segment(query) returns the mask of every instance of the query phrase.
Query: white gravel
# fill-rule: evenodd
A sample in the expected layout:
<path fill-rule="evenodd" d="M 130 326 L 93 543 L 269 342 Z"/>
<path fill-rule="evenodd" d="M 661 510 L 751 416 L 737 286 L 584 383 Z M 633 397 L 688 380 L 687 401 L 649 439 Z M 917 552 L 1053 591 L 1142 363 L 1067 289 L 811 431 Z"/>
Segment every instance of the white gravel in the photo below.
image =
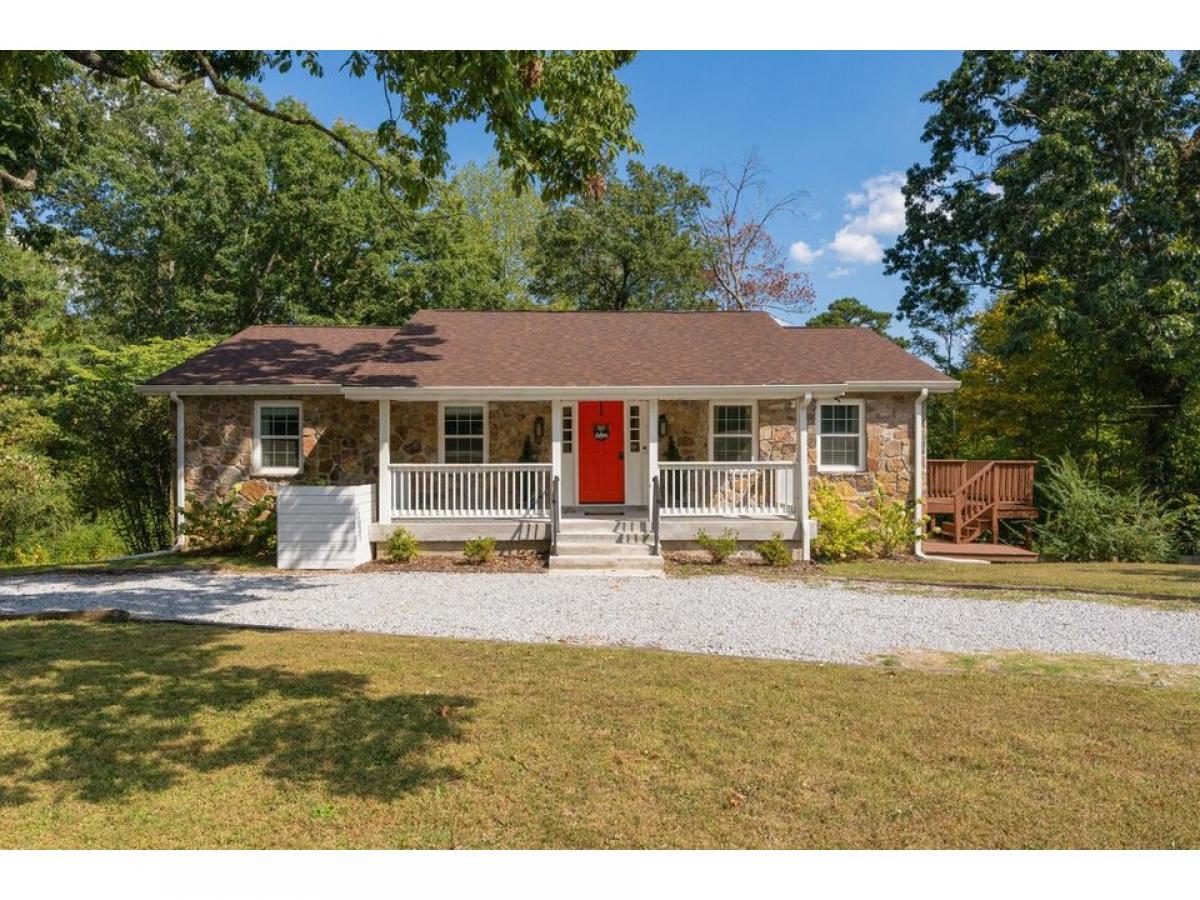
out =
<path fill-rule="evenodd" d="M 864 586 L 759 580 L 742 576 L 669 579 L 503 574 L 407 573 L 288 575 L 187 573 L 118 576 L 54 575 L 0 578 L 0 613 L 115 606 L 139 616 L 253 625 L 521 641 L 636 646 L 729 655 L 850 662 L 901 649 L 970 652 L 1019 649 L 1049 653 L 1086 653 L 1174 664 L 1200 663 L 1200 613 L 1066 599 L 978 599 L 926 593 L 903 594 Z"/>

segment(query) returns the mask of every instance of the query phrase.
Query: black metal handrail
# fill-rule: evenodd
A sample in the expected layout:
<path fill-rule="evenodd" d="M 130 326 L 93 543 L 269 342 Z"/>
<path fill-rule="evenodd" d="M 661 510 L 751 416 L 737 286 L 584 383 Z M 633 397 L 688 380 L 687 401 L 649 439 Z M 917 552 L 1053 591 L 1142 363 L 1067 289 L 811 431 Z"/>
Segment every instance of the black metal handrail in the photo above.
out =
<path fill-rule="evenodd" d="M 659 476 L 655 475 L 652 479 L 651 504 L 651 524 L 653 536 L 653 555 L 661 555 L 659 534 L 660 528 L 660 512 L 663 500 Z"/>

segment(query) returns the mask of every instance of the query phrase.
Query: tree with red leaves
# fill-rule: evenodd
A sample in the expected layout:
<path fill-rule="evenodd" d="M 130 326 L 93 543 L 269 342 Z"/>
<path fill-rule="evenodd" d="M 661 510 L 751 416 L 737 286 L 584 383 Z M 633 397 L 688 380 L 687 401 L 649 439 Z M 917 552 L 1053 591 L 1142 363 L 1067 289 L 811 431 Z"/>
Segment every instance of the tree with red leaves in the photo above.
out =
<path fill-rule="evenodd" d="M 702 229 L 713 250 L 713 263 L 707 274 L 713 300 L 724 309 L 773 309 L 794 311 L 810 306 L 816 296 L 807 273 L 788 270 L 786 253 L 767 231 L 770 221 L 782 215 L 797 215 L 805 195 L 797 190 L 771 202 L 767 197 L 766 170 L 756 152 L 751 151 L 737 170 L 723 168 L 706 172 L 703 179 L 710 196 L 709 213 L 702 218 Z"/>

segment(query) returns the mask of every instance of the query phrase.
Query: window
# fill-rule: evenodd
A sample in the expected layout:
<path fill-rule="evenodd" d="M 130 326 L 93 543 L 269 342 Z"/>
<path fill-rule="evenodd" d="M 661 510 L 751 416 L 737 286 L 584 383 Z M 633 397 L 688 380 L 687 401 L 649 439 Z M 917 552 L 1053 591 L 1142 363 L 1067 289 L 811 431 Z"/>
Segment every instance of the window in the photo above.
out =
<path fill-rule="evenodd" d="M 573 453 L 573 406 L 569 404 L 564 404 L 562 408 L 562 420 L 561 424 L 562 434 L 562 453 L 567 454 Z"/>
<path fill-rule="evenodd" d="M 631 405 L 629 408 L 629 451 L 632 453 L 640 452 L 641 434 L 640 405 Z"/>
<path fill-rule="evenodd" d="M 826 471 L 854 471 L 862 468 L 862 406 L 860 402 L 852 401 L 838 404 L 821 404 L 819 408 L 818 435 L 818 469 Z"/>
<path fill-rule="evenodd" d="M 293 475 L 299 473 L 303 466 L 301 431 L 301 406 L 299 402 L 261 401 L 255 404 L 255 412 L 253 454 L 253 469 L 257 474 L 278 475 Z"/>
<path fill-rule="evenodd" d="M 754 418 L 753 406 L 748 404 L 728 405 L 720 405 L 714 404 L 712 408 L 712 460 L 717 462 L 734 461 L 750 461 L 754 459 L 753 422 Z"/>
<path fill-rule="evenodd" d="M 447 464 L 479 464 L 485 461 L 485 412 L 483 406 L 445 405 L 443 409 L 442 421 L 443 425 L 443 462 Z"/>

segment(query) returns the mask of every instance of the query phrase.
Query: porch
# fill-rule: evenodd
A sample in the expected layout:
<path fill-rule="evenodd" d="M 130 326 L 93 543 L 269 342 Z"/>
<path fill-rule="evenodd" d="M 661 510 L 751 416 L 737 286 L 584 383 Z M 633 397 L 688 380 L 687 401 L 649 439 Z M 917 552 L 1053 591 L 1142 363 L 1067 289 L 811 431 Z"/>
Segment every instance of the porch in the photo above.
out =
<path fill-rule="evenodd" d="M 1030 524 L 1039 513 L 1034 502 L 1034 478 L 1035 462 L 1031 460 L 986 460 L 932 459 L 927 461 L 925 510 L 943 530 L 946 544 L 961 547 L 971 545 L 986 534 L 991 544 L 999 546 L 1002 523 L 1020 521 Z M 1026 527 L 1025 544 L 1029 545 L 1030 531 Z"/>

